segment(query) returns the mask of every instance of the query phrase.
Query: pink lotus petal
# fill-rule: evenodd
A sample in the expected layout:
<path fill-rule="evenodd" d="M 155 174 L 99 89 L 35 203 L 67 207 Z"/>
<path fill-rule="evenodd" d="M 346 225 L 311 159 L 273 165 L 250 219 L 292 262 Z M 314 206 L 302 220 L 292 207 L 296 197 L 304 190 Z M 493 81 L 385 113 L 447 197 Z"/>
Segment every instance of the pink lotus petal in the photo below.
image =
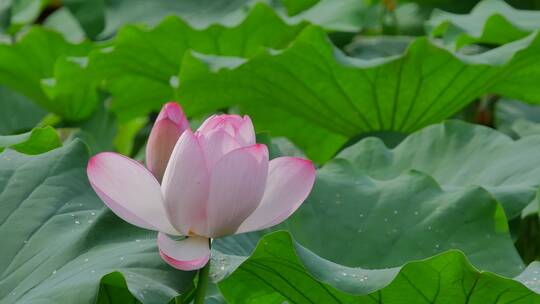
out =
<path fill-rule="evenodd" d="M 224 115 L 214 115 L 208 118 L 199 128 L 196 132 L 204 135 L 217 130 L 221 130 L 227 133 L 237 141 L 242 146 L 247 146 L 255 144 L 255 133 L 251 119 L 247 115 L 243 117 L 236 115 L 222 114 Z"/>
<path fill-rule="evenodd" d="M 148 140 L 146 148 L 146 163 L 148 168 L 161 183 L 164 172 L 173 149 L 178 139 L 183 132 L 191 127 L 181 108 L 177 103 L 170 102 L 164 105 L 153 127 Z"/>
<path fill-rule="evenodd" d="M 242 222 L 256 209 L 263 195 L 268 173 L 268 151 L 265 145 L 259 144 L 248 147 L 240 148 L 229 153 L 219 160 L 211 171 L 210 184 L 210 194 L 207 207 L 207 221 L 206 225 L 200 225 L 195 226 L 194 232 L 199 235 L 204 235 L 210 237 L 218 237 L 234 233 Z"/>
<path fill-rule="evenodd" d="M 289 217 L 302 203 L 306 199 L 310 192 L 314 183 L 316 174 L 314 166 L 310 161 L 294 157 L 280 157 L 270 161 L 268 178 L 264 195 L 260 204 L 256 210 L 243 222 L 237 232 L 240 233 L 264 229 L 280 223 Z"/>
<path fill-rule="evenodd" d="M 122 155 L 110 152 L 104 152 L 93 157 L 88 161 L 87 173 L 90 183 L 93 188 L 98 195 L 113 212 L 126 221 L 134 225 L 144 228 L 158 231 L 162 231 L 171 234 L 179 234 L 177 230 L 172 227 L 168 220 L 163 202 L 159 184 L 152 174 L 141 164 L 136 161 Z"/>
<path fill-rule="evenodd" d="M 165 172 L 162 184 L 162 190 L 164 197 L 165 203 L 171 222 L 176 229 L 186 235 L 190 234 L 190 229 L 195 222 L 206 221 L 206 204 L 208 199 L 209 185 L 209 173 L 203 151 L 197 139 L 191 130 L 186 130 L 179 139 L 174 149 L 170 160 Z"/>
<path fill-rule="evenodd" d="M 243 121 L 243 119 L 239 115 L 223 114 L 221 115 L 213 115 L 206 119 L 203 123 L 198 129 L 198 131 L 204 133 L 215 129 L 222 128 L 229 132 L 234 131 L 239 128 Z M 235 134 L 230 134 L 233 135 Z"/>
<path fill-rule="evenodd" d="M 178 103 L 174 102 L 167 102 L 162 108 L 156 120 L 156 122 L 163 120 L 170 120 L 180 128 L 185 130 L 190 128 L 189 123 L 182 109 Z"/>
<path fill-rule="evenodd" d="M 201 124 L 197 130 L 197 132 L 205 133 L 210 131 L 214 129 L 214 127 L 222 120 L 218 119 L 219 115 L 215 114 L 209 117 Z"/>
<path fill-rule="evenodd" d="M 204 267 L 207 263 L 210 257 L 209 239 L 198 236 L 189 237 L 185 239 L 177 241 L 172 239 L 164 233 L 159 233 L 157 241 L 161 257 L 174 268 L 186 271 L 192 271 Z"/>
<path fill-rule="evenodd" d="M 208 168 L 212 168 L 218 160 L 219 160 L 226 154 L 232 151 L 241 147 L 241 146 L 229 133 L 222 129 L 217 129 L 206 133 L 199 136 L 199 142 L 204 152 L 207 162 Z"/>
<path fill-rule="evenodd" d="M 242 123 L 237 129 L 236 137 L 238 141 L 242 146 L 246 146 L 255 144 L 256 142 L 256 137 L 254 127 L 252 122 L 249 116 L 245 115 L 243 118 L 243 122 Z"/>

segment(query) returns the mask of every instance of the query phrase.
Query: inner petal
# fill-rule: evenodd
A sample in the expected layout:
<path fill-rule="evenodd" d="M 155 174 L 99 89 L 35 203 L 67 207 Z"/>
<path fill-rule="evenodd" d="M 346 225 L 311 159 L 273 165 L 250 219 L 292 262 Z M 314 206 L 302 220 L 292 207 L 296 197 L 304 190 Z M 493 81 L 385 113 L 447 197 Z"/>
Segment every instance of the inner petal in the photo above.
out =
<path fill-rule="evenodd" d="M 199 134 L 198 136 L 201 147 L 204 152 L 207 163 L 208 168 L 211 169 L 223 156 L 232 151 L 240 147 L 240 145 L 233 136 L 232 136 L 226 131 L 222 129 L 218 129 L 213 131 L 206 134 Z"/>

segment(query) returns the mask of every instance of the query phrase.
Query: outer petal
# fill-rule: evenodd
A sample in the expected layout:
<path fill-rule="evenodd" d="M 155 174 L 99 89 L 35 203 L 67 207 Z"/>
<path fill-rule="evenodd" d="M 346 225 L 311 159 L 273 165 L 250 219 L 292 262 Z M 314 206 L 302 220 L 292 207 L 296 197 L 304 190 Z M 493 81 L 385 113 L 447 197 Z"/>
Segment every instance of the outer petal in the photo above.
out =
<path fill-rule="evenodd" d="M 146 150 L 146 161 L 148 169 L 152 172 L 157 179 L 161 181 L 170 156 L 177 141 L 181 134 L 187 129 L 189 129 L 189 125 L 188 121 L 179 105 L 173 102 L 170 102 L 164 105 L 153 127 L 148 140 Z"/>
<path fill-rule="evenodd" d="M 256 210 L 243 222 L 237 232 L 238 233 L 264 229 L 280 223 L 289 217 L 302 203 L 307 197 L 311 190 L 314 183 L 316 174 L 314 166 L 310 161 L 299 158 L 291 157 L 280 157 L 270 161 L 269 170 L 269 174 L 264 195 L 260 204 Z"/>
<path fill-rule="evenodd" d="M 218 160 L 219 160 L 226 154 L 232 151 L 241 147 L 241 146 L 226 130 L 218 129 L 199 136 L 199 142 L 204 152 L 207 162 L 208 168 L 212 168 Z"/>
<path fill-rule="evenodd" d="M 240 148 L 231 152 L 218 161 L 212 170 L 210 181 L 210 195 L 208 201 L 206 227 L 196 226 L 195 230 L 196 234 L 211 237 L 218 237 L 234 233 L 240 225 L 257 207 L 263 195 L 268 173 L 268 151 L 265 145 L 259 144 L 248 147 Z"/>
<path fill-rule="evenodd" d="M 156 120 L 157 121 L 165 120 L 166 119 L 172 122 L 180 128 L 185 130 L 190 128 L 189 123 L 182 109 L 178 103 L 174 102 L 167 102 L 162 108 Z"/>
<path fill-rule="evenodd" d="M 179 234 L 177 230 L 172 227 L 167 217 L 161 193 L 159 184 L 152 174 L 141 164 L 129 158 L 119 154 L 109 152 L 105 152 L 92 157 L 89 161 L 87 169 L 87 174 L 91 185 L 98 195 L 113 212 L 126 221 L 137 226 L 148 229 L 165 232 L 169 234 Z"/>
<path fill-rule="evenodd" d="M 158 233 L 158 245 L 161 257 L 169 264 L 173 267 L 181 270 L 188 271 L 199 269 L 206 265 L 210 257 L 209 239 L 207 238 L 196 236 L 191 237 L 178 241 L 172 239 L 164 233 Z"/>
<path fill-rule="evenodd" d="M 206 205 L 208 197 L 209 185 L 209 173 L 203 151 L 197 139 L 191 130 L 186 130 L 179 139 L 174 149 L 170 160 L 165 172 L 162 184 L 162 189 L 168 214 L 172 224 L 179 231 L 186 235 L 191 234 L 190 230 L 193 224 L 201 221 L 206 222 Z"/>

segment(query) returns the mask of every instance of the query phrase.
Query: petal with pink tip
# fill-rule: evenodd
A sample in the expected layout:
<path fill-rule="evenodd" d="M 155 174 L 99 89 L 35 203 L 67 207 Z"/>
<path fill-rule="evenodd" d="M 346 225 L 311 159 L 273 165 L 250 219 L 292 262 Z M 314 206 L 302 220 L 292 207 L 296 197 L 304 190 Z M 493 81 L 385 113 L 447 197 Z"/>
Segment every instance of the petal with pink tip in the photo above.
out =
<path fill-rule="evenodd" d="M 241 147 L 241 145 L 226 131 L 221 129 L 217 129 L 212 131 L 205 134 L 201 134 L 199 138 L 199 143 L 200 143 L 207 161 L 208 168 L 212 168 L 215 164 L 218 161 L 226 154 L 232 151 Z"/>
<path fill-rule="evenodd" d="M 220 115 L 213 115 L 206 119 L 200 126 L 197 131 L 204 133 L 217 129 L 224 129 L 229 132 L 234 132 L 240 125 L 243 121 L 242 117 L 238 115 L 230 114 L 222 114 Z"/>
<path fill-rule="evenodd" d="M 183 130 L 179 130 L 176 125 L 173 124 L 169 121 L 166 120 L 162 121 L 156 122 L 148 139 L 146 150 L 146 163 L 148 168 L 154 175 L 158 181 L 161 181 L 167 164 L 174 147 Z"/>
<path fill-rule="evenodd" d="M 204 267 L 207 263 L 210 257 L 209 239 L 204 237 L 196 236 L 190 237 L 180 240 L 174 240 L 164 233 L 159 233 L 157 241 L 161 257 L 170 265 L 175 268 L 186 271 L 195 270 Z"/>
<path fill-rule="evenodd" d="M 210 183 L 210 193 L 207 206 L 207 220 L 206 227 L 196 226 L 194 230 L 196 234 L 211 237 L 218 237 L 234 233 L 242 222 L 256 209 L 263 195 L 268 173 L 268 151 L 265 145 L 259 144 L 251 146 L 237 149 L 229 153 L 216 163 L 211 172 Z"/>
<path fill-rule="evenodd" d="M 254 127 L 252 122 L 249 116 L 245 115 L 242 122 L 238 128 L 236 132 L 236 139 L 242 146 L 246 146 L 255 144 L 256 142 L 256 137 Z"/>
<path fill-rule="evenodd" d="M 174 102 L 167 102 L 162 108 L 155 122 L 167 119 L 172 122 L 180 128 L 185 130 L 190 128 L 189 123 L 182 109 L 178 103 Z"/>
<path fill-rule="evenodd" d="M 205 133 L 213 130 L 216 126 L 221 120 L 219 119 L 219 115 L 215 114 L 209 117 L 201 124 L 197 130 L 197 131 L 201 133 Z"/>
<path fill-rule="evenodd" d="M 173 151 L 169 162 L 165 172 L 162 184 L 162 190 L 169 217 L 173 226 L 185 235 L 189 234 L 191 227 L 197 222 L 206 222 L 206 204 L 208 199 L 209 183 L 209 173 L 203 151 L 196 136 L 190 130 L 186 130 L 179 139 Z"/>
<path fill-rule="evenodd" d="M 280 157 L 270 161 L 268 178 L 264 195 L 260 204 L 256 210 L 243 222 L 237 232 L 240 233 L 264 229 L 280 223 L 289 217 L 303 202 L 309 194 L 314 184 L 316 173 L 314 166 L 310 161 L 294 157 Z"/>
<path fill-rule="evenodd" d="M 169 234 L 180 234 L 170 223 L 167 217 L 159 184 L 153 175 L 141 164 L 136 161 L 122 155 L 110 152 L 105 152 L 96 155 L 89 160 L 87 170 L 87 174 L 91 185 L 98 195 L 113 212 L 126 221 L 137 226 L 148 229 L 165 232 Z"/>
<path fill-rule="evenodd" d="M 153 127 L 148 140 L 146 148 L 146 163 L 148 168 L 161 183 L 164 172 L 173 149 L 181 134 L 187 129 L 189 129 L 189 123 L 178 103 L 170 102 L 164 105 Z"/>

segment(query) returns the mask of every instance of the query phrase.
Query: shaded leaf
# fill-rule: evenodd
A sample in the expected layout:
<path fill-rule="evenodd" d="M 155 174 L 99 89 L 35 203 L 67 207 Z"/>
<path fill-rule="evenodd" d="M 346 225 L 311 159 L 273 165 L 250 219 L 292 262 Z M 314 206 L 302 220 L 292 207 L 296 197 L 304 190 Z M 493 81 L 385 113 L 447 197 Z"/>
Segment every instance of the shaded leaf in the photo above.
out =
<path fill-rule="evenodd" d="M 514 124 L 512 128 L 520 137 L 533 136 L 540 135 L 540 123 L 537 123 L 525 120 L 519 120 L 514 123 Z"/>
<path fill-rule="evenodd" d="M 514 137 L 522 137 L 530 135 L 540 135 L 540 106 L 527 104 L 516 100 L 503 99 L 496 103 L 496 125 L 498 129 L 507 134 Z"/>
<path fill-rule="evenodd" d="M 463 15 L 450 13 L 439 10 L 435 10 L 427 23 L 427 30 L 432 35 L 438 37 L 442 36 L 445 42 L 455 48 L 460 48 L 466 44 L 481 43 L 499 45 L 514 41 L 522 38 L 528 35 L 532 32 L 540 28 L 540 12 L 515 9 L 502 0 L 483 0 L 475 6 L 469 14 Z"/>
<path fill-rule="evenodd" d="M 475 5 L 480 0 L 464 0 L 460 1 L 448 0 L 404 0 L 404 2 L 413 2 L 418 4 L 424 7 L 433 8 L 440 8 L 451 12 L 458 13 L 464 13 L 470 11 Z"/>
<path fill-rule="evenodd" d="M 318 25 L 328 31 L 349 32 L 356 33 L 363 29 L 366 25 L 372 25 L 377 23 L 379 17 L 376 13 L 376 7 L 371 6 L 370 1 L 362 0 L 344 0 L 340 1 L 322 0 L 316 4 L 290 18 L 290 20 L 298 22 L 305 21 Z"/>
<path fill-rule="evenodd" d="M 125 24 L 135 23 L 153 26 L 159 23 L 162 19 L 172 15 L 181 17 L 186 23 L 197 29 L 203 29 L 213 25 L 218 24 L 230 27 L 242 22 L 253 7 L 263 3 L 275 9 L 285 19 L 291 22 L 307 21 L 320 26 L 328 31 L 352 32 L 357 33 L 367 25 L 372 25 L 378 21 L 378 15 L 374 13 L 373 6 L 370 0 L 343 0 L 339 1 L 325 0 L 309 0 L 297 1 L 281 0 L 276 1 L 260 0 L 230 0 L 226 1 L 204 0 L 190 0 L 178 1 L 156 0 L 150 4 L 144 0 L 108 0 L 106 4 L 106 27 L 100 38 L 110 37 Z"/>
<path fill-rule="evenodd" d="M 129 303 L 135 304 L 140 303 L 129 291 L 127 284 L 123 275 L 119 272 L 112 272 L 102 277 L 96 303 L 99 304 Z"/>
<path fill-rule="evenodd" d="M 7 148 L 15 150 L 21 153 L 32 155 L 44 153 L 59 147 L 62 145 L 59 137 L 54 128 L 47 126 L 48 127 L 36 128 L 30 132 L 18 135 L 0 136 L 0 152 Z"/>
<path fill-rule="evenodd" d="M 403 36 L 369 36 L 367 37 L 357 37 L 355 40 L 345 47 L 346 52 L 353 57 L 366 60 L 385 57 L 388 57 L 402 54 L 413 40 L 413 37 Z"/>
<path fill-rule="evenodd" d="M 107 209 L 89 186 L 85 171 L 88 155 L 85 147 L 79 140 L 65 146 L 37 156 L 27 156 L 8 149 L 0 155 L 0 200 L 1 204 L 0 221 L 0 236 L 5 244 L 0 254 L 0 298 L 3 303 L 36 303 L 45 299 L 52 303 L 95 303 L 102 277 L 112 272 L 121 272 L 131 293 L 142 303 L 165 303 L 179 292 L 184 292 L 191 282 L 193 273 L 176 271 L 161 260 L 156 247 L 155 233 L 139 229 L 120 220 Z M 114 275 L 114 281 L 118 282 L 118 275 Z M 103 279 L 110 285 L 110 279 Z"/>
<path fill-rule="evenodd" d="M 1 5 L 0 12 L 0 16 L 4 15 L 2 19 L 5 20 L 1 26 L 7 29 L 10 33 L 14 34 L 20 30 L 24 26 L 34 22 L 42 11 L 48 4 L 51 0 L 7 0 Z"/>
<path fill-rule="evenodd" d="M 118 130 L 119 128 L 118 123 L 115 117 L 103 103 L 101 103 L 96 111 L 92 115 L 90 118 L 80 123 L 80 129 L 74 132 L 68 140 L 72 140 L 78 138 L 82 139 L 87 145 L 90 151 L 90 156 L 102 152 L 115 150 L 114 141 L 118 134 Z M 130 141 L 130 137 L 123 140 L 127 143 Z"/>
<path fill-rule="evenodd" d="M 179 16 L 189 24 L 196 28 L 205 28 L 216 23 L 225 25 L 229 25 L 237 23 L 244 19 L 246 12 L 251 4 L 258 1 L 246 0 L 219 1 L 211 0 L 191 0 L 181 1 L 155 0 L 150 3 L 145 0 L 106 0 L 106 29 L 101 33 L 100 38 L 105 38 L 113 36 L 119 28 L 126 24 L 138 23 L 152 26 L 157 24 L 163 19 L 169 16 L 174 15 Z"/>
<path fill-rule="evenodd" d="M 3 111 L 0 111 L 0 135 L 8 135 L 23 132 L 34 127 L 46 114 L 46 112 L 38 106 L 34 104 L 25 97 L 7 88 L 0 86 L 0 107 Z"/>
<path fill-rule="evenodd" d="M 86 33 L 77 20 L 67 8 L 63 7 L 55 11 L 45 19 L 42 26 L 46 28 L 52 29 L 60 33 L 64 36 L 66 40 L 75 43 L 83 42 L 86 38 Z"/>
<path fill-rule="evenodd" d="M 93 38 L 97 37 L 97 35 L 101 33 L 105 27 L 105 0 L 63 0 L 64 5 L 73 15 L 79 22 L 88 37 Z"/>
<path fill-rule="evenodd" d="M 283 0 L 282 3 L 285 8 L 286 8 L 288 16 L 292 16 L 304 11 L 317 4 L 321 0 L 300 0 L 302 1 L 294 0 Z"/>
<path fill-rule="evenodd" d="M 133 151 L 133 146 L 135 138 L 137 134 L 147 123 L 147 118 L 141 117 L 142 118 L 137 118 L 124 123 L 120 124 L 118 128 L 118 133 L 113 142 L 115 147 L 118 152 L 127 155 L 131 155 Z"/>
<path fill-rule="evenodd" d="M 391 150 L 385 147 L 381 140 L 374 138 L 368 138 L 345 150 L 337 157 L 337 161 L 344 159 L 351 163 L 351 170 L 378 180 L 392 179 L 409 170 L 417 170 L 430 175 L 447 190 L 466 189 L 471 186 L 480 186 L 490 192 L 502 205 L 510 218 L 518 215 L 521 210 L 534 199 L 540 183 L 540 161 L 537 156 L 540 152 L 540 136 L 534 136 L 515 141 L 503 134 L 486 127 L 473 125 L 458 121 L 449 121 L 442 124 L 430 126 L 409 136 L 395 148 Z"/>
<path fill-rule="evenodd" d="M 20 41 L 13 45 L 0 44 L 0 83 L 26 96 L 46 109 L 70 120 L 78 120 L 88 117 L 95 108 L 97 101 L 96 89 L 97 81 L 88 69 L 86 57 L 92 46 L 88 43 L 74 44 L 67 43 L 60 34 L 34 26 Z"/>

